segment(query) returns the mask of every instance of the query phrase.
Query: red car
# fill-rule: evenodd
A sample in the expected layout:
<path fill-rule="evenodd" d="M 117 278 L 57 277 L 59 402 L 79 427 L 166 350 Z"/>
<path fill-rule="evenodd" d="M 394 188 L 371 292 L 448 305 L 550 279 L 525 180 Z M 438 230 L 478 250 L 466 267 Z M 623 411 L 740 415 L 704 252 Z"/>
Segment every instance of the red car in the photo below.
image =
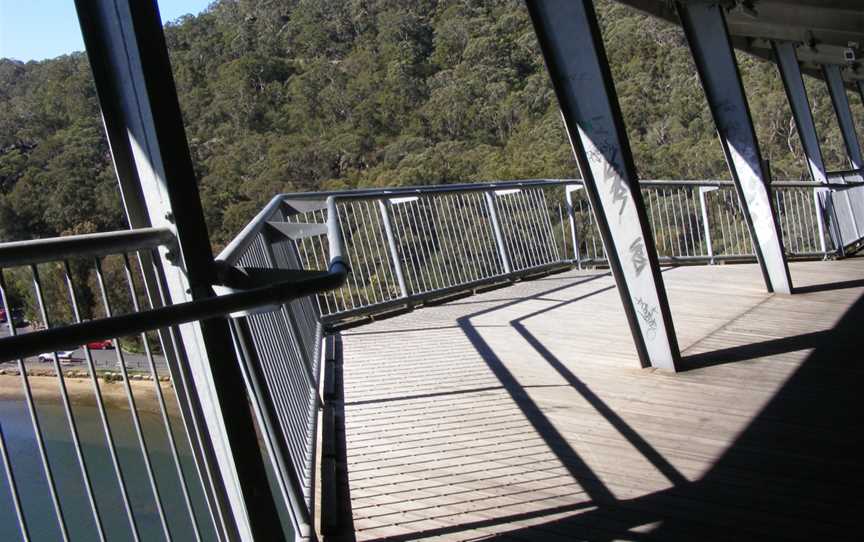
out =
<path fill-rule="evenodd" d="M 114 348 L 114 344 L 112 340 L 96 340 L 98 341 L 93 341 L 86 344 L 89 349 L 97 350 L 112 349 Z"/>

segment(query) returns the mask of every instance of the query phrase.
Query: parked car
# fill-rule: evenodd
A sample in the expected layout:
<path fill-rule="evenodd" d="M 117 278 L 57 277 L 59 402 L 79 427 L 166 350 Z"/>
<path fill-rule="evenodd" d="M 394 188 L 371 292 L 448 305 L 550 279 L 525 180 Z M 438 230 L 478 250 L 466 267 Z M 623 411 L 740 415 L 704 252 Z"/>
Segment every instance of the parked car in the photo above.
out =
<path fill-rule="evenodd" d="M 57 351 L 56 353 L 59 360 L 62 361 L 72 361 L 72 356 L 75 351 Z M 54 352 L 46 352 L 38 355 L 38 359 L 43 362 L 49 362 L 53 361 L 54 357 Z"/>
<path fill-rule="evenodd" d="M 112 349 L 114 348 L 114 344 L 112 340 L 105 339 L 107 340 L 99 340 L 90 342 L 85 345 L 90 349 L 99 350 Z"/>

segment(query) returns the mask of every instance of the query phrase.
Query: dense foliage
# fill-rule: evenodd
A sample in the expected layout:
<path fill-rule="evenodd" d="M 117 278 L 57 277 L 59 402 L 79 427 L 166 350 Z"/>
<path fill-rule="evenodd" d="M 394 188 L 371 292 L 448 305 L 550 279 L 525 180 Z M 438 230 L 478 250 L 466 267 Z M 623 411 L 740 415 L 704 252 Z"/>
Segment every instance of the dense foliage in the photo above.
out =
<path fill-rule="evenodd" d="M 224 245 L 274 193 L 325 188 L 442 183 L 497 179 L 578 176 L 526 11 L 520 1 L 392 0 L 218 0 L 200 15 L 167 24 L 166 36 L 213 243 Z M 121 228 L 124 220 L 86 55 L 78 53 L 42 62 L 0 61 L 0 239 L 9 240 Z M 640 174 L 644 178 L 724 178 L 728 176 L 709 113 L 680 29 L 607 1 L 597 1 L 607 49 Z M 806 176 L 799 143 L 775 66 L 739 55 L 764 156 L 770 160 L 775 178 L 796 179 Z M 824 85 L 815 79 L 808 82 L 829 167 L 844 167 L 842 147 Z M 852 100 L 861 119 L 859 101 Z"/>

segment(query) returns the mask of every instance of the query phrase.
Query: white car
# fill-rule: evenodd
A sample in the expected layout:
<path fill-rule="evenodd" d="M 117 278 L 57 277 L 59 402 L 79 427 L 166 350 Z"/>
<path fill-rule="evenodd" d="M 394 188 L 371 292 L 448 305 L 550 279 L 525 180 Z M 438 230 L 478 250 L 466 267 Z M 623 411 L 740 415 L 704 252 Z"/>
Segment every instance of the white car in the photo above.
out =
<path fill-rule="evenodd" d="M 74 351 L 57 351 L 56 353 L 59 360 L 62 361 L 71 361 Z M 43 362 L 49 362 L 53 361 L 55 352 L 46 352 L 38 355 L 38 359 Z"/>

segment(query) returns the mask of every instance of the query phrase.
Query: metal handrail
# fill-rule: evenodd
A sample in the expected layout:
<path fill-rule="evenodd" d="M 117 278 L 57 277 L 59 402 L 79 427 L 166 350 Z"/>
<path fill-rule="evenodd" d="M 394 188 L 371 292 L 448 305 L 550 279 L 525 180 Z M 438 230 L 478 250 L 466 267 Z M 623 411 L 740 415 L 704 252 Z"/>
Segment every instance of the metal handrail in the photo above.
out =
<path fill-rule="evenodd" d="M 169 228 L 142 228 L 138 229 L 77 235 L 4 243 L 0 245 L 0 268 L 39 264 L 71 258 L 94 257 L 155 248 L 161 246 L 173 246 L 177 239 Z"/>
<path fill-rule="evenodd" d="M 334 198 L 328 198 L 328 228 L 331 256 L 327 272 L 309 272 L 302 278 L 214 297 L 176 304 L 120 316 L 89 321 L 0 339 L 0 362 L 18 359 L 48 351 L 55 351 L 108 337 L 117 337 L 230 314 L 276 303 L 284 303 L 292 299 L 338 287 L 347 278 L 348 268 L 343 256 L 342 239 L 338 224 Z M 45 254 L 33 253 L 26 242 L 11 243 L 0 248 L 0 266 L 25 265 L 64 258 L 57 253 L 67 254 L 71 247 L 76 247 L 89 255 L 123 252 L 137 248 L 153 248 L 174 240 L 170 230 L 150 229 L 134 236 L 135 230 L 40 240 L 35 242 Z M 130 241 L 131 245 L 119 245 L 120 240 Z M 80 251 L 71 255 L 81 255 Z"/>

